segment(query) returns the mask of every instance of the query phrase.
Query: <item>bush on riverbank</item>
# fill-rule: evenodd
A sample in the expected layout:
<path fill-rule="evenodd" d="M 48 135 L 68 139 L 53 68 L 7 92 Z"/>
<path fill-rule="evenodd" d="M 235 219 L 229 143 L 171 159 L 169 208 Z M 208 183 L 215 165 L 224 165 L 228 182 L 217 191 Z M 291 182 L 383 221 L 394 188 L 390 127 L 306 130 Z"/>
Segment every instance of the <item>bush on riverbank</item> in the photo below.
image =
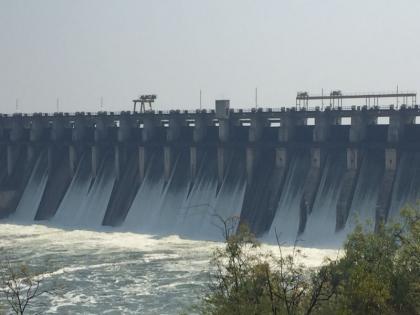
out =
<path fill-rule="evenodd" d="M 309 270 L 300 263 L 302 253 L 295 247 L 291 255 L 284 255 L 279 245 L 280 255 L 264 254 L 259 250 L 259 244 L 247 227 L 241 226 L 236 234 L 232 233 L 225 223 L 225 247 L 215 251 L 211 264 L 212 272 L 209 291 L 197 308 L 198 312 L 203 315 L 250 314 L 308 314 L 420 314 L 420 210 L 416 208 L 406 208 L 401 212 L 402 222 L 379 227 L 376 233 L 365 231 L 360 225 L 348 237 L 345 243 L 342 256 L 336 260 L 327 260 L 323 266 L 314 270 Z"/>

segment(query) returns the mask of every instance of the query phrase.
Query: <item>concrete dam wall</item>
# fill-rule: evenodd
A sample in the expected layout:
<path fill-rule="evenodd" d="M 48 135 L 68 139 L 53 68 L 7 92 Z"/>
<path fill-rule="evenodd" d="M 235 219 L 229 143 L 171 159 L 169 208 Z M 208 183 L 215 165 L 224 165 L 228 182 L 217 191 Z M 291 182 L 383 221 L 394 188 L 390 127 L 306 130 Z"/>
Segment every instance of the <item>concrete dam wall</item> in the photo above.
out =
<path fill-rule="evenodd" d="M 21 222 L 46 221 L 65 226 L 93 228 L 107 226 L 153 234 L 178 234 L 184 237 L 221 239 L 221 219 L 236 216 L 262 238 L 271 241 L 279 234 L 281 241 L 292 242 L 298 237 L 304 245 L 317 246 L 339 243 L 355 224 L 355 217 L 361 221 L 370 220 L 373 226 L 398 217 L 398 210 L 407 203 L 414 203 L 420 195 L 420 125 L 415 124 L 420 112 L 417 106 L 402 108 L 354 107 L 350 108 L 299 110 L 282 108 L 278 110 L 262 109 L 248 111 L 238 110 L 194 111 L 97 113 L 10 115 L 0 115 L 0 215 L 3 219 Z"/>

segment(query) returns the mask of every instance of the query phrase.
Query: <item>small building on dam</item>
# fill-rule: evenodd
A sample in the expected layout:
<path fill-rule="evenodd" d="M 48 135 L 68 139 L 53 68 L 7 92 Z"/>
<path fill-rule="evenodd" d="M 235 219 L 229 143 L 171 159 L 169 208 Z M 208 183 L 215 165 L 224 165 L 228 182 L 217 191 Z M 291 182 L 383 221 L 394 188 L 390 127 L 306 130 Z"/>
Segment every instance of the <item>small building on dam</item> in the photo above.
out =
<path fill-rule="evenodd" d="M 229 101 L 216 101 L 216 110 L 123 112 L 31 114 L 0 115 L 0 217 L 18 221 L 46 221 L 70 227 L 91 227 L 110 226 L 152 234 L 177 234 L 188 237 L 218 239 L 222 237 L 220 227 L 223 220 L 234 217 L 249 225 L 252 231 L 262 238 L 274 239 L 276 233 L 285 242 L 293 242 L 297 237 L 308 244 L 332 243 L 350 230 L 356 220 L 369 220 L 372 226 L 397 218 L 401 206 L 415 203 L 420 194 L 420 125 L 416 123 L 420 113 L 419 106 L 384 107 L 372 106 L 325 108 L 297 108 L 234 110 L 229 108 Z"/>

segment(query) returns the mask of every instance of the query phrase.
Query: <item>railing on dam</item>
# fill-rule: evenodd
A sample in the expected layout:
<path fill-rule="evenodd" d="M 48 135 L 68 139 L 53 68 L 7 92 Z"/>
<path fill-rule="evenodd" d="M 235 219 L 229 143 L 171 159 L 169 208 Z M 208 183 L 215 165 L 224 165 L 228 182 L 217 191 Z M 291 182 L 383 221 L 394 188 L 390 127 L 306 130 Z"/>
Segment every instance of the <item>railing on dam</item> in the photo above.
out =
<path fill-rule="evenodd" d="M 273 113 L 296 112 L 328 112 L 332 111 L 336 112 L 349 111 L 361 111 L 365 110 L 374 111 L 405 110 L 418 110 L 420 105 L 409 105 L 403 104 L 399 105 L 389 104 L 391 105 L 359 106 L 354 105 L 352 106 L 339 106 L 335 107 L 329 106 L 313 106 L 297 108 L 295 107 L 267 107 L 230 109 L 230 113 L 237 113 L 241 114 L 248 113 Z M 147 110 L 146 112 L 142 113 L 130 111 L 109 111 L 87 112 L 82 111 L 74 112 L 60 112 L 46 113 L 42 112 L 24 113 L 19 113 L 21 112 L 6 114 L 8 113 L 0 113 L 0 117 L 7 118 L 18 116 L 28 117 L 41 116 L 45 117 L 64 116 L 68 116 L 72 117 L 77 116 L 97 116 L 106 115 L 110 116 L 131 115 L 138 115 L 153 114 L 160 115 L 183 114 L 193 115 L 203 113 L 215 113 L 214 109 L 198 109 L 194 110 Z"/>
<path fill-rule="evenodd" d="M 181 138 L 185 135 L 181 129 L 185 127 L 189 128 L 195 143 L 199 142 L 206 137 L 208 127 L 217 127 L 217 139 L 223 142 L 234 139 L 229 131 L 239 127 L 247 127 L 242 132 L 248 132 L 248 141 L 255 142 L 267 134 L 265 128 L 278 129 L 278 141 L 283 142 L 293 139 L 296 127 L 299 131 L 304 126 L 314 126 L 313 134 L 308 136 L 316 142 L 328 139 L 331 126 L 342 125 L 350 125 L 351 129 L 348 138 L 357 138 L 364 137 L 366 127 L 370 125 L 385 124 L 393 126 L 387 132 L 392 135 L 394 129 L 399 129 L 406 125 L 416 124 L 420 113 L 419 105 L 408 106 L 404 105 L 398 106 L 390 105 L 388 106 L 373 106 L 313 107 L 300 109 L 287 107 L 273 108 L 228 109 L 224 116 L 220 116 L 217 111 L 204 109 L 192 110 L 147 111 L 142 113 L 129 111 L 110 112 L 38 113 L 25 114 L 17 113 L 0 115 L 0 141 L 8 141 L 46 139 L 46 133 L 51 137 L 58 140 L 62 135 L 71 131 L 71 139 L 82 139 L 84 134 L 89 134 L 94 130 L 95 136 L 87 137 L 105 140 L 109 135 L 109 128 L 118 128 L 118 140 L 123 141 L 140 137 L 129 135 L 137 129 L 142 129 L 142 140 L 152 139 L 157 134 L 167 133 L 163 138 L 170 141 Z M 386 124 L 379 121 L 386 118 Z M 309 133 L 309 129 L 301 132 Z"/>

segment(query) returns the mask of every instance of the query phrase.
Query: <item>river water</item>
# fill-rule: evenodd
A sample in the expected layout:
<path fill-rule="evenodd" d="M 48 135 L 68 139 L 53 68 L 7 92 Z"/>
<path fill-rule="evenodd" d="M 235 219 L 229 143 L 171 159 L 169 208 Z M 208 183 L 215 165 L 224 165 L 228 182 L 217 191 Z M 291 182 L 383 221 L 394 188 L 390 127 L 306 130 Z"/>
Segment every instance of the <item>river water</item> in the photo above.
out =
<path fill-rule="evenodd" d="M 224 244 L 216 242 L 187 240 L 174 235 L 163 237 L 103 229 L 94 231 L 71 229 L 63 229 L 58 227 L 41 225 L 24 225 L 3 221 L 0 225 L 0 254 L 2 259 L 17 259 L 26 263 L 34 270 L 42 270 L 44 274 L 44 288 L 54 286 L 58 290 L 52 295 L 42 295 L 33 305 L 29 313 L 38 312 L 49 314 L 179 314 L 183 312 L 190 313 L 189 307 L 194 304 L 205 291 L 209 278 L 209 259 L 214 249 Z M 303 262 L 309 266 L 316 266 L 321 264 L 325 256 L 334 257 L 338 251 L 332 250 L 307 248 L 303 250 L 307 256 Z M 264 249 L 276 249 L 265 244 Z M 291 248 L 285 248 L 286 253 Z"/>

